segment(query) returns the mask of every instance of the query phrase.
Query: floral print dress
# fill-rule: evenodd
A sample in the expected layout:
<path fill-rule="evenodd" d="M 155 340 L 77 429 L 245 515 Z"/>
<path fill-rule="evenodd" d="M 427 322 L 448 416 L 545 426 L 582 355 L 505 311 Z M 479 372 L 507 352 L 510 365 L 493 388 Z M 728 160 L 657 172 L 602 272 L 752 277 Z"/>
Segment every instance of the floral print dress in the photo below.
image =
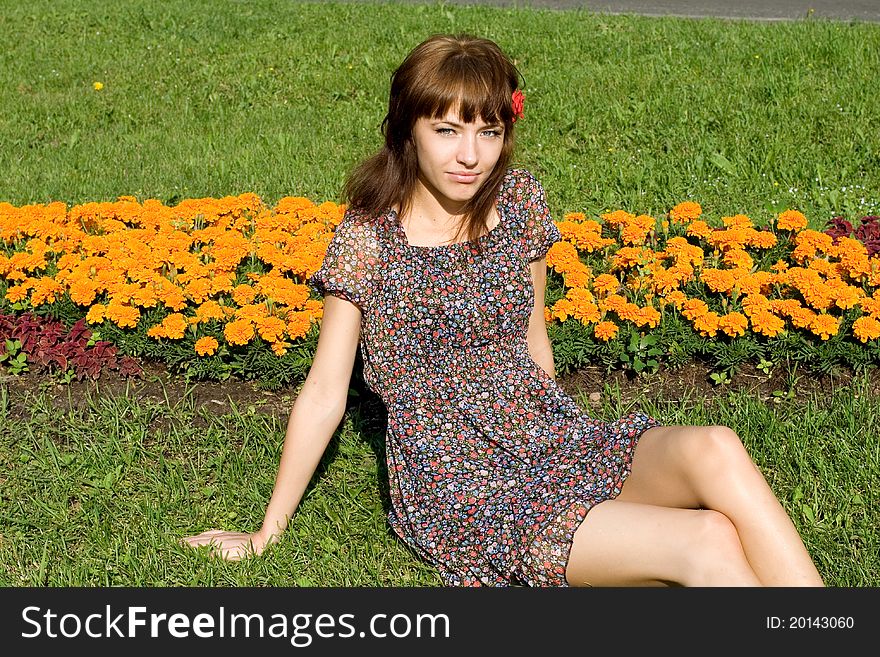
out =
<path fill-rule="evenodd" d="M 384 401 L 388 411 L 386 450 L 391 500 L 389 525 L 413 550 L 435 566 L 447 586 L 567 586 L 565 571 L 574 533 L 593 505 L 616 496 L 630 471 L 633 450 L 641 433 L 658 422 L 638 412 L 610 422 L 592 418 L 529 356 L 526 335 L 534 298 L 529 262 L 542 257 L 561 236 L 550 215 L 541 185 L 527 170 L 510 169 L 497 193 L 498 225 L 476 240 L 438 246 L 411 246 L 394 211 L 370 218 L 349 209 L 330 240 L 321 268 L 307 281 L 317 292 L 341 297 L 358 306 L 362 313 L 360 341 L 365 383 Z"/>

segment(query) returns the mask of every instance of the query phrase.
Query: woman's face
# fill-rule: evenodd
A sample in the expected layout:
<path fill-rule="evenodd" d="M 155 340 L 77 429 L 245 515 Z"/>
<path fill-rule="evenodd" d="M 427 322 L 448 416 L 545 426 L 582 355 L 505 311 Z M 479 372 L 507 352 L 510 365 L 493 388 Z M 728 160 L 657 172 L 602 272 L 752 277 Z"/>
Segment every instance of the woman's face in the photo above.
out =
<path fill-rule="evenodd" d="M 435 197 L 444 208 L 453 213 L 474 196 L 493 171 L 500 156 L 504 142 L 504 125 L 487 123 L 478 117 L 474 123 L 465 123 L 459 117 L 457 111 L 450 110 L 441 118 L 423 117 L 417 120 L 413 129 L 413 138 L 418 160 L 420 185 Z"/>

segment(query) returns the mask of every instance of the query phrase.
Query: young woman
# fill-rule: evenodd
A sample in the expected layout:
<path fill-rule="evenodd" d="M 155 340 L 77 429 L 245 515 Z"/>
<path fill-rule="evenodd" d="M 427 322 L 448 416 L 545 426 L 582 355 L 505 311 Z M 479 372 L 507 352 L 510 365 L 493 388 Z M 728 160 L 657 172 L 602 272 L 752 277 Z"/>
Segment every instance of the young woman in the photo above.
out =
<path fill-rule="evenodd" d="M 561 237 L 550 216 L 540 183 L 526 170 L 510 169 L 515 121 L 523 115 L 518 70 L 494 42 L 479 38 L 439 35 L 418 45 L 393 74 L 382 150 L 356 168 L 345 185 L 349 207 L 310 283 L 324 295 L 325 306 L 315 358 L 290 416 L 275 485 L 260 531 L 253 534 L 210 530 L 184 540 L 191 546 L 211 545 L 212 553 L 231 560 L 262 552 L 283 534 L 321 457 L 342 418 L 357 347 L 362 349 L 365 380 L 389 409 L 386 445 L 393 530 L 418 554 L 435 566 L 447 586 L 747 585 L 822 586 L 821 579 L 797 531 L 734 432 L 724 427 L 662 426 L 641 412 L 608 422 L 589 417 L 555 382 L 552 350 L 544 319 L 547 249 Z"/>

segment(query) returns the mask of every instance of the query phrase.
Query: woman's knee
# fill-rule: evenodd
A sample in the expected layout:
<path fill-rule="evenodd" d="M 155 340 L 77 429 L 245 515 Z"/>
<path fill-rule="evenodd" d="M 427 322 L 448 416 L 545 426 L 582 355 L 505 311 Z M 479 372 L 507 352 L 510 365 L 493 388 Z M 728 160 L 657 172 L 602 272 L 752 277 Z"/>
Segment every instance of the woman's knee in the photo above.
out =
<path fill-rule="evenodd" d="M 746 462 L 750 460 L 741 440 L 737 433 L 728 427 L 720 424 L 700 427 L 695 427 L 684 446 L 685 458 L 689 464 L 703 471 L 715 474 L 726 471 L 732 467 Z"/>
<path fill-rule="evenodd" d="M 701 510 L 695 518 L 695 527 L 690 548 L 686 557 L 686 583 L 691 586 L 757 585 L 758 581 L 746 558 L 737 529 L 727 516 L 716 511 Z"/>

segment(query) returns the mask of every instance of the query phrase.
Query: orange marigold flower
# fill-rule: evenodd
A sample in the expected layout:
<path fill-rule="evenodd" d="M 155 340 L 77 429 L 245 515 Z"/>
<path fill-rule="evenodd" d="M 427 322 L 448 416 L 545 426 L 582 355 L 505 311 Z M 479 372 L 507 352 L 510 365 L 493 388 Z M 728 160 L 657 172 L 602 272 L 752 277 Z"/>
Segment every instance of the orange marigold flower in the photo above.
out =
<path fill-rule="evenodd" d="M 708 286 L 711 291 L 718 293 L 727 293 L 731 291 L 737 282 L 732 272 L 728 270 L 723 270 L 711 268 L 707 268 L 702 270 L 699 278 Z"/>
<path fill-rule="evenodd" d="M 839 321 L 834 317 L 825 313 L 820 313 L 815 316 L 809 328 L 815 334 L 821 337 L 822 340 L 827 340 L 833 335 L 837 335 L 839 328 Z"/>
<path fill-rule="evenodd" d="M 669 303 L 673 304 L 677 309 L 681 310 L 687 300 L 686 294 L 682 291 L 676 290 L 665 295 L 665 300 Z"/>
<path fill-rule="evenodd" d="M 726 252 L 723 257 L 723 262 L 731 267 L 744 270 L 750 270 L 754 264 L 752 257 L 744 250 L 737 248 Z"/>
<path fill-rule="evenodd" d="M 760 310 L 751 315 L 752 326 L 754 331 L 767 337 L 774 337 L 784 331 L 784 321 L 769 311 L 764 310 Z"/>
<path fill-rule="evenodd" d="M 736 312 L 731 312 L 719 318 L 719 328 L 725 333 L 731 337 L 737 337 L 745 334 L 748 327 L 748 319 L 742 313 Z"/>
<path fill-rule="evenodd" d="M 714 337 L 719 328 L 720 317 L 717 313 L 710 311 L 698 316 L 692 320 L 694 328 L 704 337 Z"/>
<path fill-rule="evenodd" d="M 760 249 L 769 249 L 774 247 L 778 243 L 777 236 L 768 230 L 755 230 L 750 232 L 747 242 L 751 246 Z"/>
<path fill-rule="evenodd" d="M 808 308 L 800 307 L 790 309 L 789 316 L 794 327 L 806 329 L 811 327 L 818 314 Z"/>
<path fill-rule="evenodd" d="M 573 317 L 581 322 L 582 324 L 587 325 L 599 321 L 601 315 L 598 307 L 594 302 L 583 300 L 582 301 L 574 303 L 573 313 Z"/>
<path fill-rule="evenodd" d="M 186 284 L 184 291 L 187 296 L 195 303 L 202 303 L 208 299 L 212 293 L 212 283 L 210 279 L 200 278 L 199 279 L 193 280 Z"/>
<path fill-rule="evenodd" d="M 271 348 L 273 352 L 277 357 L 281 357 L 285 355 L 289 346 L 289 343 L 285 342 L 271 342 Z"/>
<path fill-rule="evenodd" d="M 779 260 L 769 268 L 772 270 L 779 272 L 785 272 L 789 268 L 789 264 L 783 260 Z"/>
<path fill-rule="evenodd" d="M 215 354 L 219 346 L 218 342 L 214 337 L 206 336 L 197 340 L 194 346 L 195 350 L 199 356 L 211 355 Z"/>
<path fill-rule="evenodd" d="M 608 274 L 601 274 L 594 279 L 592 287 L 595 292 L 605 294 L 609 294 L 615 292 L 620 288 L 620 284 L 618 280 L 615 276 Z"/>
<path fill-rule="evenodd" d="M 621 247 L 612 257 L 612 265 L 613 269 L 622 269 L 636 266 L 644 262 L 644 257 L 642 249 L 631 247 Z"/>
<path fill-rule="evenodd" d="M 880 296 L 880 292 L 875 292 L 873 297 L 865 297 L 861 299 L 859 304 L 863 312 L 877 319 L 880 319 Z"/>
<path fill-rule="evenodd" d="M 579 261 L 572 263 L 570 267 L 563 273 L 565 284 L 570 287 L 585 287 L 589 284 L 592 273 L 590 268 Z"/>
<path fill-rule="evenodd" d="M 880 320 L 874 317 L 862 316 L 855 320 L 853 324 L 853 333 L 862 343 L 866 343 L 867 341 L 877 339 L 880 335 Z"/>
<path fill-rule="evenodd" d="M 610 294 L 599 302 L 599 306 L 602 311 L 605 312 L 611 311 L 620 314 L 628 303 L 625 297 L 617 294 Z"/>
<path fill-rule="evenodd" d="M 669 294 L 679 288 L 680 283 L 677 275 L 673 272 L 658 266 L 652 269 L 650 280 L 650 287 L 657 293 L 663 295 Z"/>
<path fill-rule="evenodd" d="M 622 210 L 617 210 L 613 212 L 600 215 L 603 220 L 610 226 L 614 227 L 628 222 L 635 218 L 635 215 Z"/>
<path fill-rule="evenodd" d="M 769 300 L 763 294 L 757 293 L 749 294 L 742 300 L 741 304 L 746 315 L 752 318 L 754 324 L 754 315 L 760 312 L 769 312 L 771 306 Z"/>
<path fill-rule="evenodd" d="M 211 295 L 215 294 L 229 292 L 233 289 L 234 276 L 228 273 L 215 273 L 211 281 Z"/>
<path fill-rule="evenodd" d="M 800 212 L 796 210 L 786 210 L 778 215 L 776 226 L 778 230 L 786 230 L 795 232 L 803 230 L 807 226 L 808 222 L 805 216 Z"/>
<path fill-rule="evenodd" d="M 106 311 L 106 306 L 102 304 L 94 304 L 89 310 L 86 315 L 86 322 L 93 324 L 98 324 L 104 322 Z"/>
<path fill-rule="evenodd" d="M 254 336 L 254 326 L 250 321 L 241 319 L 232 321 L 225 325 L 224 330 L 224 336 L 227 342 L 234 345 L 246 345 Z"/>
<path fill-rule="evenodd" d="M 195 316 L 199 322 L 204 322 L 212 320 L 221 320 L 225 319 L 226 315 L 223 308 L 217 301 L 209 300 L 198 306 L 195 311 Z"/>
<path fill-rule="evenodd" d="M 563 298 L 556 301 L 553 306 L 551 312 L 552 317 L 564 322 L 569 316 L 574 314 L 574 303 L 569 299 Z"/>
<path fill-rule="evenodd" d="M 13 285 L 8 288 L 6 293 L 5 298 L 12 303 L 18 303 L 28 298 L 29 288 L 25 285 Z"/>
<path fill-rule="evenodd" d="M 606 342 L 616 336 L 619 330 L 617 325 L 610 321 L 600 321 L 595 327 L 594 332 L 594 336 L 598 339 Z"/>
<path fill-rule="evenodd" d="M 277 317 L 270 316 L 260 319 L 257 323 L 257 330 L 261 338 L 272 343 L 282 341 L 286 328 L 285 322 Z"/>
<path fill-rule="evenodd" d="M 703 316 L 709 313 L 708 305 L 703 301 L 699 299 L 689 299 L 684 302 L 682 312 L 684 317 L 692 321 L 699 317 Z"/>
<path fill-rule="evenodd" d="M 162 326 L 166 337 L 172 339 L 182 339 L 189 324 L 186 317 L 182 314 L 178 313 L 171 313 L 163 319 Z"/>
<path fill-rule="evenodd" d="M 669 216 L 673 223 L 686 223 L 691 222 L 699 218 L 702 214 L 702 207 L 698 203 L 690 201 L 685 201 L 674 206 L 669 212 Z"/>
<path fill-rule="evenodd" d="M 106 307 L 104 317 L 122 328 L 135 328 L 140 320 L 140 311 L 136 308 L 129 305 L 111 301 Z"/>
<path fill-rule="evenodd" d="M 580 260 L 576 248 L 573 244 L 564 240 L 555 243 L 551 246 L 546 256 L 546 262 L 547 266 L 561 272 L 571 263 Z"/>
<path fill-rule="evenodd" d="M 639 308 L 637 307 L 634 312 L 631 313 L 631 320 L 639 327 L 647 326 L 650 328 L 656 328 L 659 324 L 661 316 L 659 312 L 652 305 Z"/>
<path fill-rule="evenodd" d="M 286 330 L 289 337 L 294 340 L 305 336 L 308 332 L 311 326 L 313 315 L 312 311 L 307 310 L 305 311 L 293 311 L 288 313 L 287 320 L 288 321 Z"/>
<path fill-rule="evenodd" d="M 702 221 L 692 221 L 686 231 L 687 235 L 696 237 L 706 239 L 712 234 L 712 230 L 706 222 Z"/>
<path fill-rule="evenodd" d="M 858 305 L 860 300 L 865 294 L 861 288 L 849 285 L 838 279 L 833 279 L 828 281 L 827 285 L 832 291 L 834 303 L 837 307 L 845 310 Z"/>
<path fill-rule="evenodd" d="M 34 307 L 45 304 L 51 304 L 55 302 L 57 298 L 64 290 L 63 286 L 51 277 L 44 276 L 34 282 L 31 297 L 31 303 Z"/>
<path fill-rule="evenodd" d="M 722 221 L 725 226 L 729 228 L 753 228 L 752 220 L 748 216 L 741 214 L 735 214 L 737 215 L 722 217 Z"/>
<path fill-rule="evenodd" d="M 256 296 L 256 290 L 251 286 L 247 284 L 241 284 L 234 287 L 232 294 L 234 300 L 239 306 L 243 306 L 251 304 Z"/>

